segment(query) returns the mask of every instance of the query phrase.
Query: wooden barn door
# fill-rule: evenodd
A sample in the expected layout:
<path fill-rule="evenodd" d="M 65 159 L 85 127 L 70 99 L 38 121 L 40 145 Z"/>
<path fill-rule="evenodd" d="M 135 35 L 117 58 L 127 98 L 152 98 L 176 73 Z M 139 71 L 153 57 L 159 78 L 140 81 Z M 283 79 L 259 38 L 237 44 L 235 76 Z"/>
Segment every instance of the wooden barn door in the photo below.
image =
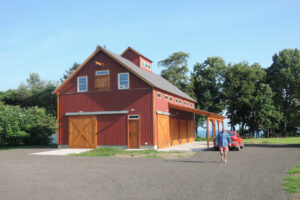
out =
<path fill-rule="evenodd" d="M 158 115 L 158 148 L 164 148 L 169 147 L 169 138 L 170 140 L 169 131 L 169 116 L 165 115 Z"/>
<path fill-rule="evenodd" d="M 179 137 L 179 120 L 174 118 L 170 118 L 170 130 L 171 146 L 172 146 L 180 144 Z"/>
<path fill-rule="evenodd" d="M 70 116 L 69 119 L 69 147 L 72 148 L 96 148 L 97 146 L 97 137 L 96 133 L 97 129 L 97 120 L 96 116 Z"/>
<path fill-rule="evenodd" d="M 192 120 L 188 120 L 188 142 L 193 142 L 194 140 L 194 128 L 193 121 Z"/>
<path fill-rule="evenodd" d="M 139 118 L 133 118 L 131 119 L 129 115 L 128 124 L 128 148 L 140 148 L 140 131 Z"/>
<path fill-rule="evenodd" d="M 180 120 L 180 136 L 181 144 L 183 144 L 187 143 L 187 136 L 188 138 L 187 133 L 187 121 L 185 120 Z"/>

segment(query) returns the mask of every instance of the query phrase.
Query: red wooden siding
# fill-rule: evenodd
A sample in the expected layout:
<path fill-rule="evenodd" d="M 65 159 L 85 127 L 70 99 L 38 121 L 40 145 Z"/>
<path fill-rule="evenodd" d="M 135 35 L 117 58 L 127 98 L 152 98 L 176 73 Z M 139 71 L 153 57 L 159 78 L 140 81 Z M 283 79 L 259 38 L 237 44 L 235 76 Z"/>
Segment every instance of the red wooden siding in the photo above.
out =
<path fill-rule="evenodd" d="M 118 63 L 100 51 L 99 53 L 80 70 L 76 76 L 75 76 L 61 88 L 59 102 L 59 134 L 59 144 L 64 145 L 68 145 L 68 117 L 64 115 L 67 112 L 77 112 L 81 111 L 86 112 L 105 111 L 128 110 L 130 115 L 139 114 L 140 116 L 141 129 L 140 142 L 142 146 L 147 142 L 149 146 L 153 144 L 152 129 L 153 131 L 152 102 L 152 88 L 133 74 L 129 72 L 130 75 L 130 89 L 124 90 L 118 90 L 118 73 L 128 71 Z M 98 145 L 102 145 L 104 141 L 115 144 L 126 145 L 127 143 L 127 130 L 124 136 L 123 128 L 127 128 L 127 124 L 123 126 L 122 121 L 128 116 L 125 114 L 120 117 L 117 115 L 102 116 L 104 115 L 98 116 L 98 123 L 99 130 Z M 110 90 L 106 91 L 95 91 L 95 70 L 110 69 Z M 77 76 L 88 76 L 88 92 L 77 93 Z M 106 130 L 110 133 L 118 129 L 122 131 L 116 132 L 118 139 L 114 140 L 104 131 L 100 131 L 102 117 L 105 121 L 104 125 L 111 123 L 114 125 Z M 104 64 L 104 66 L 99 66 L 95 64 L 95 60 Z M 118 121 L 115 125 L 112 123 Z M 120 121 L 117 120 L 118 116 Z M 133 109 L 135 111 L 129 111 Z"/>
<path fill-rule="evenodd" d="M 96 91 L 95 88 L 95 71 L 102 70 L 106 70 L 106 69 L 110 70 L 110 90 L 117 90 L 118 88 L 118 73 L 128 72 L 128 70 L 123 67 L 115 61 L 100 51 L 97 55 L 86 64 L 86 66 L 81 69 L 76 76 L 75 76 L 61 88 L 60 93 L 77 93 L 77 77 L 80 76 L 88 76 L 88 91 Z M 134 75 L 130 73 L 130 89 L 139 88 L 149 88 L 149 86 L 143 81 Z M 95 64 L 95 60 L 99 62 L 104 63 L 104 66 L 100 66 Z"/>
<path fill-rule="evenodd" d="M 191 108 L 190 104 L 192 104 L 194 109 L 194 102 L 192 102 L 176 95 L 162 91 L 163 90 L 156 89 L 155 94 L 156 101 L 155 99 L 156 106 L 156 110 L 162 111 L 165 112 L 169 112 L 169 108 L 168 104 L 171 103 L 180 105 L 185 107 L 189 107 Z M 168 95 L 168 99 L 170 96 L 174 99 L 171 101 L 169 99 L 167 100 L 165 99 L 165 95 Z M 182 103 L 180 104 L 175 102 L 176 98 L 182 101 Z M 188 104 L 189 102 L 189 106 L 183 104 L 185 100 Z M 160 98 L 156 95 L 159 93 L 161 94 L 161 96 Z"/>
<path fill-rule="evenodd" d="M 100 145 L 107 145 L 105 144 L 114 145 L 127 145 L 127 115 L 98 115 L 97 118 L 98 123 L 97 126 L 98 127 L 97 134 L 97 144 Z"/>
<path fill-rule="evenodd" d="M 123 57 L 129 60 L 135 64 L 135 65 L 140 66 L 140 56 L 135 53 L 135 52 L 130 49 L 129 50 L 125 52 L 122 56 Z"/>

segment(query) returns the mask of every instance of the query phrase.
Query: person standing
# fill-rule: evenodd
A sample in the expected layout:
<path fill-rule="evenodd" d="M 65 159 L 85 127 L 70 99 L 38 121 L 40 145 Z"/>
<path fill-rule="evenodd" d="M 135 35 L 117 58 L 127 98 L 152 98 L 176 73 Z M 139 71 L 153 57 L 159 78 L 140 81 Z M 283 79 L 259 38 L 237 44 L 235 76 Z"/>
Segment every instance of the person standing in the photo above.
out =
<path fill-rule="evenodd" d="M 221 157 L 221 162 L 227 163 L 227 157 L 229 149 L 229 145 L 231 148 L 231 139 L 228 133 L 223 131 L 222 130 L 219 134 L 218 132 L 217 138 L 216 136 L 215 144 L 219 146 L 219 149 Z"/>

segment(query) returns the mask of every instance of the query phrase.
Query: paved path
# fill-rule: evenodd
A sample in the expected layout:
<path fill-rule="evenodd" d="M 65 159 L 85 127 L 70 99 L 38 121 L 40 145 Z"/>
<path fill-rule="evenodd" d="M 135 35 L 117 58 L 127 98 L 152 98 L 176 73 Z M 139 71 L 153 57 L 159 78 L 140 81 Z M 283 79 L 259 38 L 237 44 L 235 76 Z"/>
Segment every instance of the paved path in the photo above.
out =
<path fill-rule="evenodd" d="M 57 156 L 47 156 L 31 155 L 31 153 L 43 151 L 39 149 L 20 149 L 4 151 L 0 151 L 0 200 L 24 199 L 28 200 L 73 199 L 87 200 L 112 199 L 211 199 L 245 200 L 250 199 L 272 199 L 277 200 L 289 199 L 289 195 L 282 190 L 280 184 L 285 171 L 300 163 L 300 147 L 291 146 L 267 146 L 261 147 L 249 146 L 239 152 L 230 152 L 229 164 L 219 163 L 218 153 L 213 151 L 203 151 L 196 154 L 194 158 L 178 160 L 169 160 L 134 158 L 112 158 Z M 42 149 L 47 151 L 50 149 Z"/>

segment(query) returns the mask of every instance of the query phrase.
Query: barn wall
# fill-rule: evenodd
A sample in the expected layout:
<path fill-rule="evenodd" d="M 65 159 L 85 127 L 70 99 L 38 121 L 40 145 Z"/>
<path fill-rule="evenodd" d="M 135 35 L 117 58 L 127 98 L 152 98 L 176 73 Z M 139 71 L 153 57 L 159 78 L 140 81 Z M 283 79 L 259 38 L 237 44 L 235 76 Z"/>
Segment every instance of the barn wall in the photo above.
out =
<path fill-rule="evenodd" d="M 60 91 L 59 106 L 60 113 L 59 116 L 59 144 L 64 145 L 68 145 L 68 117 L 64 115 L 67 112 L 77 112 L 81 111 L 86 112 L 105 111 L 128 110 L 130 114 L 139 114 L 141 126 L 140 142 L 143 146 L 147 141 L 148 145 L 153 145 L 153 136 L 152 97 L 152 88 L 133 74 L 102 52 L 99 53 L 81 69 L 77 75 L 64 85 Z M 127 145 L 127 121 L 124 127 L 123 121 L 128 118 L 126 114 L 121 116 L 116 115 L 104 116 L 98 116 L 98 145 Z M 110 90 L 106 91 L 95 91 L 95 70 L 110 69 Z M 129 72 L 130 76 L 130 89 L 124 90 L 118 90 L 118 72 Z M 88 92 L 77 93 L 77 76 L 88 76 Z M 104 63 L 104 67 L 96 65 L 95 61 Z M 105 130 L 99 130 L 104 126 L 111 126 Z M 101 119 L 105 120 L 104 121 L 101 126 Z M 114 131 L 114 137 L 110 134 Z M 123 133 L 126 128 L 126 135 Z M 118 136 L 118 140 L 114 138 Z"/>
<path fill-rule="evenodd" d="M 135 64 L 135 65 L 140 66 L 140 56 L 138 55 L 133 51 L 129 49 L 129 50 L 125 52 L 122 56 L 123 57 L 129 60 Z"/>
<path fill-rule="evenodd" d="M 155 102 L 156 110 L 165 112 L 169 112 L 169 105 L 167 104 L 171 103 L 184 106 L 185 107 L 195 108 L 194 107 L 194 102 L 191 101 L 181 97 L 164 91 L 159 89 L 156 89 L 155 92 Z M 173 97 L 173 99 L 171 102 L 168 98 L 168 100 L 165 99 L 165 95 L 168 95 L 168 97 Z M 182 101 L 182 104 L 176 103 L 176 98 Z M 190 104 L 188 105 L 190 106 L 183 105 L 184 101 L 185 101 Z M 160 98 L 156 95 L 159 93 L 161 94 L 161 96 Z M 191 105 L 192 103 L 192 107 Z"/>

